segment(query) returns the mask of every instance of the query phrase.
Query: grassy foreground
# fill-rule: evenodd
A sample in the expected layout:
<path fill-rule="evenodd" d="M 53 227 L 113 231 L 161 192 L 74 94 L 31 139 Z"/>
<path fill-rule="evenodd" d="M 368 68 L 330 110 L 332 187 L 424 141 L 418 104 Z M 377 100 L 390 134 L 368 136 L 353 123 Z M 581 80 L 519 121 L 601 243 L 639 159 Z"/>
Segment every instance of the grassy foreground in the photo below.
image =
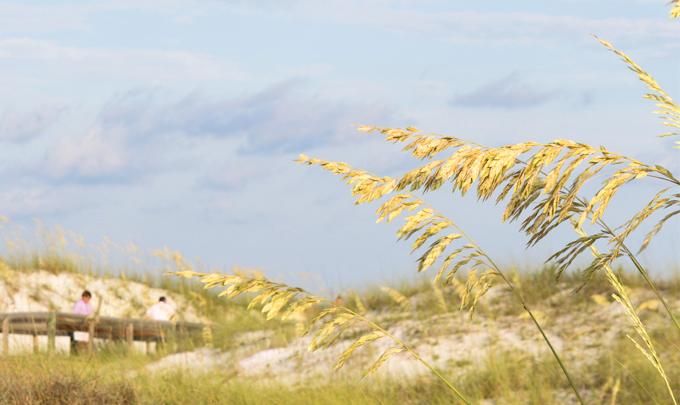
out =
<path fill-rule="evenodd" d="M 7 404 L 220 404 L 393 404 L 451 404 L 451 397 L 445 388 L 427 376 L 419 377 L 409 381 L 399 381 L 380 379 L 338 379 L 331 376 L 326 380 L 291 386 L 277 383 L 264 383 L 235 377 L 232 373 L 191 374 L 178 371 L 151 375 L 142 366 L 150 360 L 144 356 L 123 356 L 111 354 L 91 358 L 35 355 L 13 356 L 0 362 L 0 403 Z M 521 353 L 494 353 L 456 382 L 477 403 L 524 404 L 573 403 L 559 371 L 549 359 L 532 359 Z M 603 354 L 596 369 L 589 370 L 578 377 L 585 386 L 589 403 L 604 404 L 637 404 L 664 403 L 664 386 L 640 356 L 620 345 L 614 345 L 611 350 Z M 680 356 L 676 352 L 668 370 L 680 370 Z M 676 371 L 671 376 L 674 381 L 680 380 L 680 375 Z"/>
<path fill-rule="evenodd" d="M 126 355 L 114 347 L 102 349 L 95 357 L 76 357 L 23 354 L 0 358 L 0 404 L 270 404 L 450 404 L 453 400 L 449 391 L 428 373 L 395 379 L 377 376 L 362 379 L 360 374 L 328 373 L 291 384 L 279 378 L 244 377 L 232 363 L 210 370 L 183 371 L 171 368 L 159 373 L 148 372 L 146 366 L 160 358 L 138 354 Z M 487 349 L 479 361 L 448 362 L 439 368 L 473 403 L 496 404 L 570 404 L 575 401 L 559 369 L 547 353 L 532 355 L 525 351 L 504 349 L 499 345 Z M 402 328 L 406 324 L 420 324 L 407 339 L 419 345 L 428 340 L 465 339 L 464 331 L 459 331 L 461 291 L 453 287 L 434 288 L 427 279 L 392 286 L 397 298 L 378 285 L 340 294 L 343 304 L 376 320 L 390 330 Z M 626 320 L 612 317 L 604 329 L 623 327 L 613 340 L 595 339 L 587 343 L 596 349 L 596 358 L 586 366 L 578 365 L 578 356 L 567 357 L 585 401 L 594 404 L 667 404 L 666 387 L 653 368 L 625 336 L 632 331 Z M 525 299 L 541 313 L 548 331 L 564 339 L 563 352 L 586 350 L 570 331 L 588 320 L 592 313 L 618 309 L 609 296 L 612 290 L 602 275 L 597 275 L 582 289 L 583 276 L 576 272 L 564 274 L 557 282 L 555 269 L 550 267 L 534 272 L 509 271 Z M 213 325 L 213 346 L 217 352 L 228 352 L 242 347 L 244 334 L 256 331 L 268 331 L 268 341 L 261 346 L 252 345 L 254 351 L 286 346 L 296 339 L 296 322 L 266 321 L 257 310 L 245 310 L 246 300 L 229 301 L 198 285 L 167 277 L 154 280 L 137 279 L 141 283 L 160 287 L 191 300 Z M 680 353 L 675 332 L 646 289 L 644 280 L 632 273 L 617 271 L 619 276 L 634 295 L 634 303 L 642 314 L 674 386 L 680 381 Z M 471 322 L 484 322 L 491 327 L 489 333 L 502 340 L 509 324 L 525 325 L 529 322 L 522 314 L 522 309 L 501 287 L 481 300 Z M 655 281 L 665 296 L 676 298 L 680 290 L 680 278 L 676 276 Z M 64 272 L 83 272 L 78 266 L 65 271 L 62 260 L 54 259 L 51 266 L 41 265 L 56 274 Z M 441 347 L 427 358 L 435 361 L 449 349 Z M 31 266 L 17 267 L 22 271 L 32 271 Z M 307 353 L 312 358 L 320 353 Z"/>
<path fill-rule="evenodd" d="M 397 379 L 330 373 L 326 376 L 292 384 L 284 383 L 279 380 L 243 377 L 231 366 L 205 372 L 190 372 L 170 369 L 159 373 L 149 372 L 145 366 L 159 359 L 158 355 L 126 354 L 114 347 L 102 348 L 95 357 L 37 354 L 13 355 L 0 360 L 0 403 L 5 404 L 363 404 L 448 404 L 453 401 L 447 389 L 428 374 Z M 450 364 L 442 371 L 463 390 L 473 403 L 498 404 L 571 404 L 574 400 L 557 366 L 547 354 L 536 356 L 520 351 L 500 351 L 490 350 L 477 364 Z M 594 365 L 577 369 L 576 378 L 588 404 L 666 404 L 666 388 L 656 372 L 622 333 L 613 340 L 591 342 L 600 348 Z M 378 288 L 370 288 L 357 295 L 368 311 L 388 323 L 394 318 L 394 326 L 404 319 L 425 323 L 457 311 L 457 297 L 454 291 L 444 291 L 447 309 L 434 309 L 437 296 L 427 283 L 410 283 L 397 290 L 416 304 L 407 311 Z M 204 305 L 215 324 L 215 346 L 217 350 L 233 351 L 236 337 L 245 332 L 263 329 L 273 331 L 276 338 L 269 343 L 269 347 L 285 346 L 294 336 L 294 325 L 266 322 L 255 311 L 247 312 L 239 305 L 217 308 L 219 300 Z M 657 311 L 649 311 L 645 318 L 656 326 L 651 329 L 652 337 L 660 348 L 672 383 L 680 382 L 680 355 L 673 330 Z M 555 284 L 552 270 L 546 269 L 540 272 L 517 275 L 517 279 L 524 288 L 529 301 L 536 304 L 547 301 L 560 291 L 548 287 Z M 555 309 L 556 313 L 574 311 L 589 312 L 595 304 L 593 298 L 606 293 L 606 285 L 596 279 L 586 289 L 566 296 Z M 520 310 L 500 297 L 482 303 L 475 316 L 502 319 L 507 316 L 525 323 Z M 660 283 L 668 294 L 677 292 L 679 283 L 673 278 Z M 580 279 L 568 277 L 560 281 L 567 290 L 577 287 Z M 640 283 L 635 278 L 627 278 L 629 285 L 639 289 Z M 559 327 L 548 322 L 551 331 Z"/>

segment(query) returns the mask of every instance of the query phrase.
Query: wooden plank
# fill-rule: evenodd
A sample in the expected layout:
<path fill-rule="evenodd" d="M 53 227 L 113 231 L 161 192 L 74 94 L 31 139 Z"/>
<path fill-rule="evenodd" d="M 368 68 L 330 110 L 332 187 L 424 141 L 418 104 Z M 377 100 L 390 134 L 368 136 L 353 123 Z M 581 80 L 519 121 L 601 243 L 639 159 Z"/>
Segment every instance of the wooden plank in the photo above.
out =
<path fill-rule="evenodd" d="M 11 321 L 11 334 L 17 334 L 30 335 L 41 334 L 43 335 L 47 333 L 47 324 L 39 324 L 24 322 L 17 322 L 14 318 Z"/>

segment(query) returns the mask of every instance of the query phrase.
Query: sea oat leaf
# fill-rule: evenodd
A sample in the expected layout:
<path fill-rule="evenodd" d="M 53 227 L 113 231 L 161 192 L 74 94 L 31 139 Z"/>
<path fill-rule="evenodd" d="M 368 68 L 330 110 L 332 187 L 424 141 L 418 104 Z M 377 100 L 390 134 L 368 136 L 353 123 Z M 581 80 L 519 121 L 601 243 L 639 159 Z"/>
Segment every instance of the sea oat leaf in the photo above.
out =
<path fill-rule="evenodd" d="M 665 216 L 649 231 L 645 237 L 641 246 L 638 252 L 641 252 L 646 249 L 649 245 L 651 241 L 661 230 L 667 221 L 677 215 L 680 214 L 680 210 L 676 210 L 671 212 Z"/>
<path fill-rule="evenodd" d="M 348 347 L 341 355 L 338 359 L 335 365 L 334 369 L 338 370 L 344 366 L 347 361 L 355 351 L 363 346 L 371 343 L 385 336 L 385 334 L 381 331 L 373 331 L 364 335 L 359 338 Z"/>
<path fill-rule="evenodd" d="M 677 123 L 680 118 L 680 108 L 666 92 L 661 87 L 651 75 L 644 70 L 626 54 L 616 48 L 609 42 L 599 38 L 595 37 L 599 42 L 623 60 L 628 66 L 638 77 L 653 93 L 645 95 L 645 98 L 654 100 L 659 110 L 655 111 L 664 121 L 664 125 L 672 127 L 680 128 Z M 670 12 L 671 18 L 678 18 L 680 15 L 680 7 L 677 0 L 672 0 L 672 7 Z M 675 131 L 672 135 L 679 135 Z"/>
<path fill-rule="evenodd" d="M 422 272 L 428 269 L 441 255 L 448 246 L 455 240 L 462 238 L 462 234 L 451 234 L 444 236 L 432 243 L 428 249 L 425 252 L 419 259 L 418 272 Z"/>
<path fill-rule="evenodd" d="M 440 232 L 444 229 L 452 226 L 452 222 L 445 220 L 434 223 L 430 226 L 413 242 L 412 247 L 412 252 L 413 252 L 422 246 L 426 241 Z"/>
<path fill-rule="evenodd" d="M 406 350 L 403 346 L 396 346 L 388 348 L 381 355 L 374 363 L 365 373 L 365 377 L 369 376 L 376 372 L 379 368 L 393 356 Z"/>
<path fill-rule="evenodd" d="M 396 303 L 401 306 L 403 310 L 410 311 L 411 309 L 411 303 L 408 297 L 407 297 L 398 291 L 392 288 L 385 286 L 379 288 L 390 297 Z"/>
<path fill-rule="evenodd" d="M 333 333 L 337 332 L 338 328 L 346 327 L 350 321 L 354 320 L 354 315 L 347 313 L 340 313 L 326 322 L 316 333 L 308 347 L 309 351 L 314 351 L 322 347 L 328 343 L 334 341 Z"/>
<path fill-rule="evenodd" d="M 433 292 L 440 310 L 440 311 L 445 313 L 448 312 L 448 307 L 444 294 L 437 281 L 433 281 L 432 284 Z"/>
<path fill-rule="evenodd" d="M 604 294 L 594 294 L 590 297 L 593 302 L 594 302 L 599 305 L 604 306 L 609 305 L 609 301 Z"/>
<path fill-rule="evenodd" d="M 364 314 L 368 311 L 366 306 L 363 302 L 361 298 L 358 293 L 353 292 L 352 295 L 357 310 L 360 314 Z"/>

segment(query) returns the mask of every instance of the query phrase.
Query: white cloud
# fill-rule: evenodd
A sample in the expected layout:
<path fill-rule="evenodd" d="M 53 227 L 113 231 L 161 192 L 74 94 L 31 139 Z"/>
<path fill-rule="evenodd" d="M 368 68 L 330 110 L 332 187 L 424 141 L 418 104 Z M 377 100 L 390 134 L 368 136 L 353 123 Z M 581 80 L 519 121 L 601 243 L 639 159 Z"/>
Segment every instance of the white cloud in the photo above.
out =
<path fill-rule="evenodd" d="M 601 34 L 617 39 L 633 39 L 645 41 L 654 41 L 660 39 L 676 39 L 680 31 L 679 27 L 675 23 L 655 20 L 614 18 L 602 19 L 589 19 L 570 16 L 558 16 L 542 14 L 516 12 L 510 13 L 459 12 L 431 13 L 394 12 L 385 16 L 383 24 L 393 29 L 416 31 L 427 31 L 440 34 L 445 38 L 455 41 L 471 42 L 492 41 L 507 43 L 530 42 L 552 42 L 560 38 L 568 37 L 588 39 L 590 34 Z"/>
<path fill-rule="evenodd" d="M 58 5 L 54 2 L 40 4 L 24 2 L 3 2 L 0 6 L 0 32 L 25 33 L 46 33 L 60 31 L 87 31 L 94 27 L 94 17 L 108 13 L 125 11 L 148 12 L 156 14 L 173 13 L 184 19 L 189 15 L 205 12 L 204 10 L 211 2 L 195 0 L 116 0 L 114 1 L 104 1 L 64 2 Z"/>
<path fill-rule="evenodd" d="M 443 7 L 433 7 L 430 11 L 418 1 L 404 1 L 400 2 L 336 0 L 328 2 L 314 2 L 304 1 L 292 2 L 294 16 L 305 16 L 309 19 L 325 18 L 345 24 L 378 27 L 400 32 L 419 33 L 435 38 L 461 43 L 504 43 L 516 45 L 520 43 L 553 43 L 562 38 L 582 38 L 588 41 L 590 34 L 597 34 L 613 40 L 623 40 L 638 43 L 654 44 L 660 41 L 675 41 L 680 34 L 680 25 L 672 21 L 644 18 L 589 18 L 570 15 L 556 15 L 534 12 L 449 11 L 462 6 L 445 2 Z M 473 8 L 467 4 L 464 8 Z"/>
<path fill-rule="evenodd" d="M 352 123 L 385 121 L 393 115 L 393 110 L 380 103 L 366 101 L 359 103 L 349 103 L 333 98 L 307 94 L 304 80 L 289 80 L 267 87 L 263 90 L 239 97 L 216 98 L 197 93 L 178 98 L 169 96 L 161 91 L 147 90 L 135 90 L 114 99 L 106 104 L 99 115 L 99 124 L 107 128 L 116 128 L 134 137 L 131 141 L 137 143 L 155 142 L 154 137 L 166 138 L 170 135 L 193 137 L 235 138 L 241 140 L 241 151 L 246 153 L 263 154 L 297 151 L 301 148 L 341 141 L 344 134 L 353 130 Z"/>
<path fill-rule="evenodd" d="M 0 29 L 3 31 L 24 32 L 29 31 L 33 33 L 67 29 L 68 30 L 85 28 L 88 14 L 92 11 L 92 6 L 70 5 L 61 5 L 57 6 L 53 5 L 17 3 L 4 3 L 0 5 Z"/>
<path fill-rule="evenodd" d="M 286 165 L 298 153 L 323 146 L 343 145 L 355 131 L 352 125 L 364 122 L 385 122 L 394 116 L 393 110 L 381 104 L 367 102 L 351 104 L 328 97 L 308 94 L 304 89 L 304 81 L 284 81 L 248 95 L 232 97 L 215 97 L 196 92 L 180 97 L 159 89 L 137 89 L 113 98 L 102 107 L 90 130 L 84 135 L 53 134 L 45 140 L 49 145 L 42 160 L 29 163 L 22 172 L 30 177 L 43 176 L 54 181 L 73 183 L 129 183 L 132 179 L 153 178 L 169 173 L 188 176 L 192 185 L 214 190 L 239 188 L 246 184 L 249 178 L 268 176 L 271 172 L 266 162 L 274 156 L 285 156 Z"/>
<path fill-rule="evenodd" d="M 48 186 L 35 185 L 31 186 L 22 184 L 15 187 L 5 187 L 0 195 L 0 215 L 9 217 L 11 219 L 19 219 L 29 217 L 44 217 L 50 215 L 64 213 L 85 205 L 82 199 L 77 199 L 69 198 L 69 191 Z"/>
<path fill-rule="evenodd" d="M 136 49 L 111 50 L 99 48 L 87 48 L 61 45 L 57 42 L 27 38 L 7 38 L 0 40 L 0 60 L 39 63 L 46 69 L 51 70 L 60 69 L 71 74 L 78 73 L 119 78 L 144 79 L 152 82 L 193 79 L 210 80 L 221 78 L 242 79 L 244 75 L 232 67 L 226 66 L 210 56 L 198 53 L 179 51 L 144 50 Z"/>
<path fill-rule="evenodd" d="M 6 141 L 17 142 L 28 141 L 44 134 L 45 131 L 55 124 L 65 109 L 64 107 L 47 106 L 28 111 L 18 111 L 11 109 L 5 109 L 0 115 L 0 140 Z"/>
<path fill-rule="evenodd" d="M 99 128 L 82 137 L 61 137 L 56 145 L 49 150 L 47 156 L 47 164 L 49 171 L 48 175 L 59 177 L 72 176 L 80 178 L 98 178 L 118 175 L 127 163 L 127 156 L 124 143 L 118 133 L 108 132 L 104 133 Z"/>
<path fill-rule="evenodd" d="M 224 163 L 216 165 L 211 165 L 207 175 L 198 182 L 197 186 L 213 190 L 230 191 L 240 189 L 258 179 L 269 176 L 276 173 L 276 169 L 272 166 L 272 159 L 252 157 L 243 158 L 233 157 L 228 157 Z"/>
<path fill-rule="evenodd" d="M 469 92 L 457 95 L 452 98 L 451 104 L 456 106 L 469 107 L 516 108 L 532 107 L 540 105 L 555 99 L 559 94 L 557 91 L 540 89 L 533 85 L 523 81 L 518 74 L 514 73 L 497 80 L 493 81 Z"/>

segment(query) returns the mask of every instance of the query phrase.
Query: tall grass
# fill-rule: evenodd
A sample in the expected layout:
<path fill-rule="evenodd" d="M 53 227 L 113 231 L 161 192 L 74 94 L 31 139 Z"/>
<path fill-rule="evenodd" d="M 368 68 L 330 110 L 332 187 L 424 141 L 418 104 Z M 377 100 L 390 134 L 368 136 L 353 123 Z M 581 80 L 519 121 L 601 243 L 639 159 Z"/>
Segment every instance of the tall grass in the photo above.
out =
<path fill-rule="evenodd" d="M 219 324 L 209 339 L 221 349 L 231 349 L 238 334 L 268 327 L 277 331 L 274 346 L 295 338 L 293 324 L 305 324 L 311 351 L 326 349 L 347 338 L 353 341 L 335 361 L 338 370 L 366 347 L 381 342 L 390 343 L 365 371 L 368 377 L 396 355 L 408 355 L 431 372 L 433 380 L 356 382 L 346 381 L 289 387 L 228 379 L 228 374 L 198 376 L 181 373 L 149 374 L 139 367 L 145 360 L 107 358 L 70 359 L 30 357 L 9 359 L 0 368 L 0 402 L 15 403 L 133 403 L 221 402 L 227 397 L 231 403 L 362 403 L 367 402 L 446 403 L 453 399 L 466 404 L 488 399 L 505 403 L 554 403 L 574 401 L 581 403 L 676 403 L 675 383 L 680 377 L 678 342 L 680 323 L 666 297 L 669 289 L 677 290 L 677 283 L 657 284 L 637 256 L 680 210 L 680 180 L 667 168 L 582 142 L 560 139 L 545 143 L 529 142 L 491 147 L 460 138 L 426 133 L 412 127 L 398 128 L 363 126 L 359 130 L 384 137 L 387 142 L 405 145 L 402 149 L 416 160 L 416 167 L 394 177 L 376 175 L 347 164 L 300 155 L 298 162 L 320 167 L 344 179 L 359 204 L 382 201 L 377 211 L 378 222 L 404 218 L 396 237 L 411 241 L 412 251 L 419 252 L 417 272 L 435 271 L 431 282 L 400 289 L 384 286 L 370 294 L 334 302 L 299 288 L 269 280 L 262 274 L 238 270 L 230 274 L 207 272 L 190 264 L 179 253 L 164 249 L 155 255 L 166 263 L 163 270 L 194 281 L 159 278 L 156 284 L 190 297 Z M 402 336 L 390 330 L 390 319 L 378 319 L 377 310 L 386 308 L 405 317 L 449 312 L 452 303 L 473 313 L 489 290 L 501 286 L 549 349 L 550 357 L 536 357 L 517 352 L 493 352 L 464 373 L 441 369 Z M 464 229 L 416 196 L 440 190 L 445 184 L 456 194 L 474 193 L 481 201 L 492 200 L 505 208 L 501 221 L 517 221 L 530 248 L 561 228 L 571 228 L 577 236 L 549 258 L 552 268 L 529 277 L 505 271 Z M 564 361 L 534 305 L 567 287 L 599 305 L 617 301 L 635 332 L 613 343 L 593 369 L 583 370 Z M 43 269 L 54 273 L 86 271 L 98 275 L 110 268 L 110 240 L 95 249 L 100 253 L 97 260 L 69 253 L 65 233 L 48 234 L 39 229 L 45 244 L 42 250 L 27 252 L 24 241 L 12 241 L 2 262 L 16 270 Z M 680 107 L 649 73 L 610 42 L 596 38 L 605 47 L 619 57 L 644 84 L 668 131 L 660 136 L 679 136 Z M 605 214 L 619 192 L 630 183 L 642 181 L 658 186 L 658 192 L 625 222 L 614 227 L 605 221 Z M 670 321 L 663 328 L 644 322 L 643 309 L 659 305 Z M 641 285 L 655 296 L 653 302 L 633 303 L 630 286 Z M 566 272 L 583 254 L 592 254 L 592 260 L 577 277 Z M 638 272 L 633 277 L 614 267 L 622 257 Z M 630 236 L 646 230 L 638 250 L 629 246 Z M 110 369 L 135 373 L 133 377 L 115 377 Z M 680 17 L 678 2 L 673 0 L 670 16 Z M 220 297 L 235 299 L 235 304 L 226 304 Z M 139 272 L 120 276 L 140 279 Z M 249 311 L 258 307 L 261 316 Z"/>
<path fill-rule="evenodd" d="M 360 131 L 382 135 L 386 141 L 405 145 L 403 150 L 424 163 L 396 177 L 380 176 L 347 164 L 300 155 L 298 162 L 311 166 L 318 166 L 341 177 L 351 188 L 357 204 L 383 200 L 377 212 L 379 222 L 405 216 L 404 223 L 397 232 L 398 239 L 415 239 L 411 246 L 412 250 L 422 252 L 418 260 L 418 273 L 437 267 L 433 282 L 456 287 L 464 307 L 474 308 L 482 296 L 497 282 L 504 284 L 528 316 L 548 347 L 578 402 L 584 403 L 576 382 L 525 297 L 525 288 L 518 286 L 474 240 L 454 222 L 411 194 L 417 192 L 424 194 L 438 190 L 446 185 L 462 195 L 473 191 L 481 201 L 492 200 L 505 206 L 502 221 L 519 221 L 530 248 L 561 227 L 572 228 L 578 237 L 547 259 L 555 265 L 557 279 L 584 253 L 591 252 L 593 259 L 584 271 L 583 284 L 587 285 L 599 273 L 603 273 L 613 299 L 623 307 L 637 337 L 627 336 L 633 345 L 651 365 L 665 385 L 667 397 L 672 403 L 677 403 L 669 375 L 656 346 L 613 265 L 621 257 L 626 257 L 670 318 L 672 324 L 680 333 L 680 325 L 670 305 L 626 241 L 653 217 L 658 220 L 647 233 L 639 250 L 644 250 L 669 220 L 680 213 L 680 182 L 671 171 L 657 164 L 643 162 L 607 149 L 572 140 L 558 139 L 547 143 L 529 142 L 493 147 L 455 137 L 429 134 L 412 127 L 394 128 L 361 126 Z M 177 274 L 189 277 L 198 277 L 208 288 L 226 287 L 221 294 L 231 297 L 254 293 L 250 306 L 260 306 L 268 318 L 283 318 L 324 302 L 302 290 L 269 281 L 232 275 L 207 274 L 179 268 Z M 382 354 L 372 369 L 378 367 L 394 354 L 405 351 L 424 364 L 462 402 L 469 402 L 458 388 L 402 341 L 398 340 L 381 326 L 346 307 L 328 306 L 312 322 L 315 340 L 338 339 L 352 322 L 358 320 L 367 324 L 370 331 L 359 338 L 341 358 L 339 365 L 357 349 L 387 336 L 397 345 Z M 619 226 L 610 226 L 604 219 L 605 213 L 619 191 L 629 183 L 648 180 L 655 182 L 661 189 L 644 207 Z M 680 128 L 680 108 L 652 77 L 628 56 L 607 41 L 597 38 L 600 43 L 623 60 L 650 91 L 644 96 L 655 103 L 664 125 L 674 131 Z M 383 291 L 405 310 L 411 310 L 411 302 L 397 291 L 387 288 Z M 463 269 L 468 274 L 465 283 L 460 283 L 456 277 Z M 677 18 L 677 6 L 674 2 L 670 17 Z M 678 136 L 679 132 L 667 132 L 661 136 Z M 590 187 L 598 179 L 601 186 Z"/>
<path fill-rule="evenodd" d="M 374 377 L 368 379 L 353 379 L 350 374 L 340 378 L 312 379 L 301 385 L 288 386 L 274 379 L 265 382 L 239 376 L 233 364 L 225 364 L 218 374 L 176 370 L 152 374 L 143 367 L 158 357 L 126 356 L 115 350 L 99 350 L 97 357 L 74 357 L 15 356 L 1 359 L 0 379 L 11 386 L 0 398 L 0 403 L 44 403 L 47 396 L 55 403 L 217 403 L 254 404 L 275 402 L 283 404 L 348 403 L 451 403 L 451 396 L 445 385 L 423 375 L 406 380 Z M 472 403 L 488 400 L 511 404 L 571 403 L 568 384 L 562 379 L 560 370 L 546 354 L 536 357 L 523 352 L 492 349 L 477 363 L 456 364 L 434 369 L 448 380 Z M 655 370 L 642 355 L 628 350 L 626 340 L 603 342 L 612 345 L 611 351 L 603 348 L 595 369 L 576 368 L 581 393 L 586 403 L 610 403 L 617 380 L 616 404 L 666 403 L 666 391 Z M 417 320 L 430 324 L 443 316 L 453 316 L 463 299 L 453 286 L 441 286 L 447 306 L 439 306 L 437 292 L 426 278 L 389 287 L 413 304 L 407 311 L 378 285 L 356 292 L 341 293 L 343 300 L 353 312 L 358 313 L 354 293 L 363 306 L 363 316 L 372 319 L 388 332 L 392 324 L 407 320 Z M 231 302 L 215 297 L 215 307 L 204 305 L 205 309 L 224 316 L 212 318 L 218 350 L 236 350 L 245 331 L 274 330 L 259 349 L 286 345 L 295 338 L 295 320 L 268 320 L 257 311 L 246 311 L 244 305 L 253 296 L 246 296 L 245 301 Z M 517 272 L 505 270 L 523 292 L 526 301 L 544 312 L 547 298 L 561 297 L 558 306 L 586 312 L 597 305 L 590 297 L 607 291 L 609 283 L 598 274 L 577 294 L 559 295 L 562 290 L 574 291 L 583 280 L 577 275 L 569 273 L 555 286 L 555 268 L 549 267 L 537 272 Z M 661 348 L 659 355 L 665 359 L 669 380 L 676 382 L 679 359 L 674 350 L 673 330 L 656 324 L 649 333 Z M 484 317 L 518 316 L 522 307 L 500 314 L 513 305 L 505 291 L 487 302 L 482 302 L 477 310 Z M 616 274 L 633 288 L 642 289 L 647 285 L 639 276 L 618 270 Z M 678 281 L 669 278 L 658 284 L 664 295 L 677 291 Z M 342 339 L 363 337 L 363 333 L 348 329 Z M 313 310 L 308 317 L 320 314 Z M 632 353 L 622 357 L 621 352 Z"/>
<path fill-rule="evenodd" d="M 112 353 L 93 357 L 47 357 L 31 355 L 4 358 L 0 366 L 0 403 L 15 404 L 51 403 L 64 404 L 118 404 L 151 403 L 174 404 L 196 403 L 205 404 L 261 404 L 265 403 L 288 404 L 364 404 L 368 403 L 435 404 L 451 404 L 451 398 L 447 389 L 425 375 L 403 379 L 377 377 L 362 380 L 349 377 L 310 379 L 301 384 L 285 384 L 277 381 L 239 377 L 233 368 L 225 368 L 219 373 L 173 370 L 152 374 L 143 367 L 154 359 L 140 356 L 123 356 Z M 534 357 L 520 351 L 491 351 L 476 363 L 467 366 L 467 371 L 456 381 L 472 403 L 533 404 L 568 404 L 573 402 L 561 372 L 549 356 Z M 580 372 L 585 402 L 595 404 L 668 404 L 666 389 L 655 371 L 641 354 L 629 350 L 625 339 L 610 341 L 609 346 L 603 348 L 592 368 Z M 676 382 L 680 377 L 680 353 L 670 349 L 663 353 L 672 367 L 671 379 Z M 661 343 L 671 339 L 672 330 L 666 327 L 655 332 Z"/>

